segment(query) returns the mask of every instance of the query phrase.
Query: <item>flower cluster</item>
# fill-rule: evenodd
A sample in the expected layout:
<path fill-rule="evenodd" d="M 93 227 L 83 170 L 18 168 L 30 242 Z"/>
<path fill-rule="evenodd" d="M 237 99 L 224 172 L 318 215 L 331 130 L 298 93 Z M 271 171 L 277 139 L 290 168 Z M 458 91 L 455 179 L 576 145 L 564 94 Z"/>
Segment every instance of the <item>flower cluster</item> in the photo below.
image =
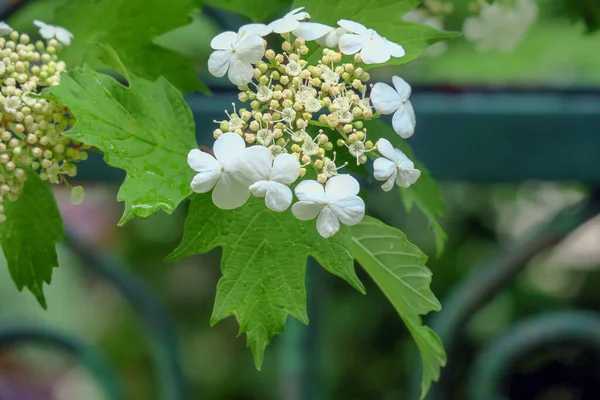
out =
<path fill-rule="evenodd" d="M 369 158 L 374 160 L 374 178 L 383 182 L 382 190 L 389 191 L 396 185 L 407 187 L 415 182 L 420 174 L 408 157 L 384 138 L 374 143 L 369 138 L 363 122 L 384 114 L 393 114 L 393 128 L 400 137 L 407 138 L 413 134 L 416 121 L 410 99 L 411 87 L 400 77 L 393 77 L 393 87 L 383 83 L 369 84 L 370 74 L 365 71 L 364 65 L 387 62 L 391 57 L 403 57 L 403 47 L 354 21 L 340 20 L 336 28 L 309 21 L 310 15 L 299 8 L 268 25 L 254 24 L 244 26 L 237 32 L 225 32 L 215 37 L 210 45 L 216 50 L 209 59 L 209 71 L 219 77 L 227 75 L 240 91 L 238 98 L 247 107 L 225 112 L 226 118 L 215 122 L 213 154 L 196 149 L 190 151 L 187 162 L 197 173 L 190 185 L 195 192 L 204 193 L 212 190 L 213 203 L 222 210 L 241 207 L 251 195 L 265 198 L 266 207 L 279 213 L 291 207 L 292 213 L 300 220 L 317 219 L 317 230 L 324 237 L 331 237 L 339 230 L 340 224 L 353 225 L 361 221 L 365 211 L 364 201 L 358 196 L 359 182 L 350 175 L 338 173 L 349 163 L 365 164 Z M 279 53 L 268 47 L 263 37 L 273 32 L 280 34 L 284 40 Z M 314 40 L 325 46 L 319 58 L 312 56 L 307 60 L 309 40 Z M 292 205 L 293 195 L 292 187 L 298 202 Z"/>
<path fill-rule="evenodd" d="M 59 85 L 60 75 L 66 68 L 65 63 L 59 60 L 58 55 L 63 45 L 70 43 L 72 35 L 63 28 L 56 27 L 35 21 L 40 30 L 40 35 L 47 40 L 31 43 L 28 35 L 15 32 L 4 22 L 0 22 L 0 115 L 1 119 L 0 136 L 0 222 L 5 221 L 3 202 L 5 198 L 14 202 L 21 192 L 27 177 L 26 168 L 32 168 L 37 171 L 42 179 L 55 183 L 66 182 L 65 176 L 76 176 L 77 169 L 74 163 L 87 158 L 87 154 L 82 146 L 65 137 L 61 133 L 74 123 L 66 107 L 55 101 L 42 98 L 38 95 L 44 87 Z"/>

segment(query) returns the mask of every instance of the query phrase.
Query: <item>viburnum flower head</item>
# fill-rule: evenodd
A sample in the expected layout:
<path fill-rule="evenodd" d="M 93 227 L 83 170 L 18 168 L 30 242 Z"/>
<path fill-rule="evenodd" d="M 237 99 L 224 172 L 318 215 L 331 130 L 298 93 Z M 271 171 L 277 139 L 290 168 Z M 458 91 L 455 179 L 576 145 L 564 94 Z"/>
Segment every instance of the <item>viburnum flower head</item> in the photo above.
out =
<path fill-rule="evenodd" d="M 10 34 L 13 30 L 8 24 L 3 21 L 1 21 L 0 24 L 0 36 L 4 36 Z"/>
<path fill-rule="evenodd" d="M 386 182 L 382 185 L 382 189 L 387 192 L 393 188 L 394 183 L 403 188 L 407 188 L 416 182 L 420 175 L 420 171 L 414 168 L 414 163 L 400 150 L 394 148 L 388 140 L 382 138 L 377 141 L 377 148 L 382 157 L 376 159 L 373 164 L 374 170 L 374 176 L 377 180 Z"/>
<path fill-rule="evenodd" d="M 238 33 L 227 31 L 220 34 L 213 38 L 210 44 L 212 48 L 216 50 L 210 56 L 208 62 L 208 68 L 210 73 L 217 77 L 222 77 L 227 73 L 231 82 L 236 85 L 241 85 L 252 81 L 253 65 L 260 61 L 264 54 L 265 46 L 262 38 L 260 34 L 260 27 L 253 27 L 244 29 L 243 26 Z"/>
<path fill-rule="evenodd" d="M 360 51 L 360 55 L 363 62 L 367 64 L 374 64 L 387 62 L 392 57 L 403 57 L 405 52 L 402 46 L 396 43 L 392 42 L 381 36 L 374 29 L 369 29 L 357 22 L 342 19 L 338 21 L 338 25 L 348 31 L 348 33 L 343 34 L 339 40 L 339 48 L 342 53 L 349 55 L 354 54 Z"/>
<path fill-rule="evenodd" d="M 292 32 L 296 36 L 308 41 L 311 41 L 323 37 L 335 29 L 323 24 L 311 22 L 301 22 L 311 17 L 307 12 L 302 11 L 305 7 L 298 7 L 285 15 L 281 18 L 274 21 L 269 24 L 269 28 L 274 32 L 280 34 Z"/>
<path fill-rule="evenodd" d="M 365 211 L 364 201 L 357 195 L 360 188 L 356 179 L 349 175 L 336 175 L 329 179 L 324 186 L 319 182 L 312 180 L 301 181 L 295 188 L 295 193 L 299 201 L 292 206 L 292 212 L 299 220 L 310 220 L 317 217 L 317 230 L 322 237 L 329 238 L 336 234 L 340 228 L 340 223 L 351 226 L 357 224 L 362 221 Z"/>
<path fill-rule="evenodd" d="M 243 139 L 235 133 L 224 133 L 217 138 L 213 146 L 214 157 L 209 154 L 198 149 L 191 150 L 188 155 L 188 163 L 191 168 L 199 173 L 194 176 L 190 186 L 194 192 L 205 193 L 213 189 L 212 196 L 213 204 L 222 209 L 234 209 L 245 204 L 250 195 L 247 182 L 240 171 L 240 161 L 244 155 L 245 143 Z"/>
<path fill-rule="evenodd" d="M 34 20 L 34 24 L 40 28 L 39 31 L 40 35 L 45 39 L 50 39 L 55 38 L 61 43 L 65 45 L 70 45 L 73 37 L 73 34 L 65 28 L 48 24 L 38 20 Z"/>
<path fill-rule="evenodd" d="M 292 192 L 288 185 L 296 181 L 300 173 L 300 165 L 297 159 L 290 154 L 285 153 L 279 154 L 273 158 L 271 152 L 267 147 L 261 146 L 254 146 L 247 149 L 242 162 L 244 172 L 252 183 L 249 188 L 250 192 L 255 196 L 260 197 L 265 197 L 265 204 L 271 211 L 282 212 L 290 207 L 292 200 Z"/>
<path fill-rule="evenodd" d="M 409 99 L 411 94 L 411 89 L 410 85 L 398 76 L 394 76 L 392 80 L 394 88 L 384 83 L 379 82 L 374 85 L 371 92 L 371 100 L 377 112 L 387 115 L 394 113 L 392 123 L 395 132 L 403 138 L 408 138 L 412 136 L 414 132 L 416 123 L 416 119 L 413 107 Z"/>

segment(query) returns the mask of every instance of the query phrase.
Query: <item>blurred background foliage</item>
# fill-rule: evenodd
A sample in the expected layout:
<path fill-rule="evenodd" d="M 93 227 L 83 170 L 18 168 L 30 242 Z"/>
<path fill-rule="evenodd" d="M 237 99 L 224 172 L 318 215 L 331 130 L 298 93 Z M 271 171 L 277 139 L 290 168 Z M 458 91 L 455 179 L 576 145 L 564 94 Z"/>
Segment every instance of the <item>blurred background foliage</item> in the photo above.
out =
<path fill-rule="evenodd" d="M 263 371 L 256 371 L 243 337 L 235 338 L 238 327 L 232 318 L 210 328 L 209 319 L 219 273 L 217 252 L 167 265 L 162 260 L 180 241 L 186 209 L 183 205 L 172 217 L 160 213 L 147 220 L 136 220 L 122 228 L 115 227 L 122 210 L 115 200 L 117 187 L 84 183 L 87 195 L 82 206 L 69 205 L 67 192 L 56 191 L 67 227 L 104 250 L 121 256 L 137 275 L 141 276 L 167 309 L 176 326 L 188 377 L 195 399 L 267 400 L 278 398 L 280 336 L 267 351 Z M 508 184 L 474 184 L 452 181 L 441 185 L 448 212 L 443 224 L 449 239 L 444 253 L 438 257 L 425 217 L 417 212 L 406 214 L 394 198 L 375 191 L 370 196 L 371 214 L 407 232 L 409 239 L 431 256 L 428 266 L 434 273 L 433 290 L 443 303 L 454 287 L 498 248 L 504 248 L 560 209 L 587 196 L 586 187 L 576 183 L 531 182 Z M 559 87 L 592 89 L 600 84 L 600 33 L 588 33 L 598 27 L 597 9 L 585 6 L 595 2 L 562 0 L 541 2 L 541 15 L 522 43 L 510 54 L 476 52 L 472 44 L 460 39 L 451 42 L 443 53 L 404 66 L 377 72 L 381 80 L 398 73 L 410 82 L 442 86 L 509 86 L 516 89 Z M 360 275 L 369 293 L 363 296 L 336 278 L 320 272 L 316 278 L 323 281 L 327 291 L 319 305 L 321 322 L 320 341 L 322 382 L 330 399 L 356 400 L 373 399 L 405 399 L 411 374 L 417 367 L 414 345 L 394 309 L 364 273 Z M 156 384 L 149 344 L 137 319 L 114 289 L 84 273 L 77 259 L 63 248 L 60 268 L 55 271 L 53 282 L 47 289 L 48 312 L 41 310 L 32 296 L 18 293 L 8 276 L 7 268 L 0 266 L 0 320 L 23 319 L 55 325 L 102 346 L 127 382 L 128 399 L 152 399 Z M 462 356 L 464 368 L 458 375 L 456 399 L 462 399 L 470 361 L 478 349 L 491 341 L 517 320 L 544 311 L 571 308 L 598 309 L 600 276 L 600 221 L 591 221 L 554 250 L 537 257 L 522 275 L 469 321 Z M 92 400 L 101 398 L 89 377 L 75 364 L 47 350 L 21 349 L 0 352 L 0 393 L 29 393 L 37 399 Z M 207 45 L 223 20 L 244 23 L 243 19 L 209 8 L 196 12 L 190 24 L 155 39 L 156 44 L 197 60 L 201 74 L 210 50 Z M 8 21 L 17 29 L 32 32 L 31 19 L 53 21 L 56 8 L 70 0 L 31 0 Z M 455 0 L 455 10 L 445 22 L 445 29 L 459 30 L 468 12 L 468 0 Z M 568 354 L 552 355 L 554 362 L 569 364 Z M 542 399 L 580 399 L 580 397 L 538 397 Z M 213 88 L 211 79 L 203 74 L 203 80 Z M 597 364 L 587 373 L 597 373 Z"/>

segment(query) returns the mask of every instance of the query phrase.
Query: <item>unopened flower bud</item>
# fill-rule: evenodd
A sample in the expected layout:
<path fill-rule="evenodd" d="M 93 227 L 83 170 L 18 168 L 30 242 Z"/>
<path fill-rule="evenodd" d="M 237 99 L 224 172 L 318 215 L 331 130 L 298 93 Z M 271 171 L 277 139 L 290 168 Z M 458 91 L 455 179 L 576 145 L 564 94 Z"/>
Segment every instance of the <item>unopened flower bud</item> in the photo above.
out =
<path fill-rule="evenodd" d="M 244 102 L 248 101 L 249 98 L 247 93 L 245 92 L 240 92 L 238 95 L 238 100 L 242 102 Z"/>
<path fill-rule="evenodd" d="M 283 136 L 283 132 L 282 129 L 276 128 L 273 131 L 273 135 L 275 139 L 278 139 L 282 137 Z"/>
<path fill-rule="evenodd" d="M 265 58 L 270 61 L 274 59 L 275 57 L 275 53 L 272 49 L 268 49 L 265 53 Z"/>
<path fill-rule="evenodd" d="M 372 117 L 373 113 L 371 109 L 367 109 L 363 110 L 362 114 L 364 118 L 369 119 Z"/>
<path fill-rule="evenodd" d="M 357 139 L 361 141 L 364 140 L 365 136 L 365 135 L 364 131 L 358 131 L 356 134 Z"/>
<path fill-rule="evenodd" d="M 277 71 L 273 71 L 270 76 L 271 79 L 276 80 L 280 80 L 281 77 L 279 72 Z"/>
<path fill-rule="evenodd" d="M 268 65 L 264 62 L 260 61 L 256 66 L 263 74 L 268 70 Z"/>
<path fill-rule="evenodd" d="M 366 72 L 364 72 L 360 78 L 363 82 L 369 81 L 370 79 L 370 74 Z"/>
<path fill-rule="evenodd" d="M 243 111 L 241 111 L 240 114 L 241 119 L 245 121 L 246 123 L 251 117 L 251 113 L 249 111 L 245 110 Z"/>
<path fill-rule="evenodd" d="M 253 75 L 252 73 L 253 78 L 257 79 L 262 75 L 261 71 L 257 68 L 254 68 L 253 71 Z"/>
<path fill-rule="evenodd" d="M 353 130 L 353 126 L 350 124 L 345 124 L 343 127 L 343 131 L 344 133 L 348 133 L 352 131 Z"/>
<path fill-rule="evenodd" d="M 354 56 L 354 63 L 356 64 L 360 64 L 362 61 L 362 59 L 359 53 L 356 53 Z"/>
<path fill-rule="evenodd" d="M 216 139 L 221 135 L 223 134 L 223 131 L 220 129 L 215 129 L 213 132 L 213 138 Z"/>
<path fill-rule="evenodd" d="M 323 184 L 327 181 L 327 177 L 326 174 L 318 174 L 317 179 L 318 182 Z"/>
<path fill-rule="evenodd" d="M 351 144 L 356 143 L 356 142 L 358 139 L 357 135 L 355 133 L 348 135 L 348 143 Z"/>
<path fill-rule="evenodd" d="M 245 141 L 250 144 L 254 143 L 256 140 L 256 136 L 253 134 L 245 134 Z"/>
<path fill-rule="evenodd" d="M 316 160 L 314 163 L 315 168 L 317 168 L 319 170 L 323 168 L 323 161 L 321 160 Z"/>
<path fill-rule="evenodd" d="M 282 45 L 282 50 L 288 52 L 290 52 L 292 49 L 293 48 L 291 43 L 287 41 L 284 41 Z"/>
<path fill-rule="evenodd" d="M 289 83 L 289 77 L 287 75 L 283 75 L 282 77 L 281 75 L 280 81 L 282 85 L 288 85 Z"/>
<path fill-rule="evenodd" d="M 258 122 L 254 120 L 255 121 L 250 122 L 249 127 L 252 131 L 258 131 L 260 129 L 259 124 Z"/>
<path fill-rule="evenodd" d="M 291 151 L 296 153 L 300 151 L 300 146 L 297 144 L 293 144 L 291 147 Z"/>
<path fill-rule="evenodd" d="M 305 176 L 307 172 L 306 168 L 302 167 L 304 168 L 300 168 L 300 172 L 299 177 L 303 177 Z"/>

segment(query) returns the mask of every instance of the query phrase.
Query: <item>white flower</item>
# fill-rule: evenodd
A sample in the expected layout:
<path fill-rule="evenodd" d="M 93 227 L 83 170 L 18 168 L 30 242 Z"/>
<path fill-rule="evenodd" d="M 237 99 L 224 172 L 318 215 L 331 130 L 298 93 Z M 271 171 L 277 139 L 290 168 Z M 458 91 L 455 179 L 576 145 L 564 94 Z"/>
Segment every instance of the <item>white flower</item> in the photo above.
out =
<path fill-rule="evenodd" d="M 360 51 L 360 55 L 363 61 L 367 64 L 374 64 L 387 62 L 392 57 L 401 57 L 405 55 L 403 47 L 380 36 L 377 32 L 372 29 L 368 29 L 364 26 L 356 22 L 342 19 L 338 21 L 338 24 L 349 32 L 342 35 L 339 41 L 339 47 L 341 52 L 347 55 L 354 54 Z"/>
<path fill-rule="evenodd" d="M 310 22 L 300 22 L 311 17 L 307 12 L 301 12 L 305 7 L 299 7 L 289 12 L 281 18 L 272 22 L 267 26 L 274 32 L 280 34 L 291 32 L 296 36 L 309 41 L 323 37 L 333 30 L 334 28 L 323 24 Z"/>
<path fill-rule="evenodd" d="M 271 33 L 272 29 L 267 26 L 268 25 L 257 23 L 253 23 L 251 24 L 243 25 L 243 26 L 239 28 L 239 33 L 240 35 L 251 34 L 256 34 L 262 37 L 267 35 Z"/>
<path fill-rule="evenodd" d="M 409 98 L 411 94 L 411 88 L 401 77 L 395 76 L 392 79 L 395 89 L 384 83 L 376 83 L 373 87 L 371 93 L 371 100 L 375 108 L 379 113 L 387 115 L 394 113 L 392 121 L 393 127 L 396 133 L 403 138 L 408 138 L 413 135 L 416 123 L 415 113 Z"/>
<path fill-rule="evenodd" d="M 267 147 L 259 146 L 254 146 L 247 149 L 243 157 L 244 172 L 252 183 L 249 188 L 250 192 L 255 196 L 260 197 L 265 197 L 265 203 L 268 208 L 273 211 L 280 212 L 285 211 L 290 205 L 292 201 L 292 192 L 288 185 L 294 182 L 298 179 L 300 171 L 300 165 L 297 159 L 290 154 L 285 153 L 276 155 L 274 159 L 271 152 Z"/>
<path fill-rule="evenodd" d="M 363 219 L 365 211 L 364 201 L 357 195 L 359 191 L 359 183 L 351 175 L 337 175 L 330 178 L 324 186 L 315 180 L 306 180 L 299 183 L 294 190 L 299 201 L 292 206 L 292 212 L 299 220 L 311 220 L 318 216 L 317 221 L 317 230 L 322 237 L 329 238 L 340 230 L 340 222 L 349 226 L 357 224 Z"/>
<path fill-rule="evenodd" d="M 16 114 L 21 106 L 22 104 L 21 98 L 17 96 L 10 96 L 8 97 L 7 97 L 4 103 L 4 107 L 5 111 L 12 114 Z"/>
<path fill-rule="evenodd" d="M 50 25 L 38 20 L 34 20 L 35 25 L 40 28 L 39 31 L 40 35 L 45 39 L 50 39 L 55 38 L 61 43 L 65 45 L 69 46 L 74 35 L 66 29 L 62 27 Z"/>
<path fill-rule="evenodd" d="M 390 191 L 393 187 L 395 182 L 399 187 L 407 188 L 416 182 L 420 175 L 420 171 L 414 168 L 414 163 L 400 150 L 394 148 L 388 140 L 382 138 L 377 141 L 377 149 L 383 157 L 377 158 L 374 162 L 374 176 L 377 180 L 386 182 L 381 186 L 384 191 Z"/>
<path fill-rule="evenodd" d="M 212 48 L 216 50 L 210 56 L 208 62 L 208 68 L 210 73 L 217 77 L 222 77 L 227 73 L 231 82 L 236 85 L 241 85 L 250 82 L 252 78 L 253 69 L 252 64 L 255 64 L 261 60 L 264 54 L 265 47 L 264 42 L 260 35 L 252 29 L 247 29 L 236 33 L 231 31 L 227 31 L 220 34 L 213 38 L 210 44 Z"/>
<path fill-rule="evenodd" d="M 340 38 L 349 31 L 341 27 L 338 27 L 333 29 L 323 37 L 317 39 L 316 41 L 319 45 L 330 48 L 334 48 L 338 46 Z"/>
<path fill-rule="evenodd" d="M 191 184 L 192 190 L 198 193 L 205 193 L 214 188 L 212 195 L 212 199 L 215 205 L 222 209 L 232 209 L 242 206 L 249 197 L 248 184 L 240 170 L 240 162 L 245 150 L 245 142 L 240 136 L 234 133 L 224 133 L 217 138 L 213 146 L 214 156 L 196 149 L 191 150 L 188 155 L 188 163 L 191 168 L 199 173 L 193 177 Z"/>
<path fill-rule="evenodd" d="M 517 0 L 516 4 L 516 8 L 511 7 L 503 2 L 496 1 L 492 4 L 484 3 L 478 16 L 466 18 L 462 29 L 466 39 L 476 43 L 479 50 L 498 50 L 506 52 L 512 51 L 523 38 L 525 34 L 537 17 L 538 7 L 536 2 L 532 0 Z"/>
<path fill-rule="evenodd" d="M 4 36 L 9 34 L 12 33 L 13 29 L 6 23 L 3 21 L 1 21 L 0 24 L 0 36 Z"/>

